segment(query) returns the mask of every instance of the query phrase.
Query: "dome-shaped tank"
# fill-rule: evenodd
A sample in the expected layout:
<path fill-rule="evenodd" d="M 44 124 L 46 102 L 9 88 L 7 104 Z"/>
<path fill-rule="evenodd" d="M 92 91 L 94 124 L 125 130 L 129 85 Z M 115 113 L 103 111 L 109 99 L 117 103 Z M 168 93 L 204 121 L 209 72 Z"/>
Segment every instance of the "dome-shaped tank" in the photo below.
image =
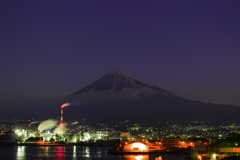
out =
<path fill-rule="evenodd" d="M 145 144 L 138 142 L 133 142 L 135 143 L 131 143 L 124 146 L 124 151 L 127 152 L 148 152 L 149 151 L 149 147 Z"/>

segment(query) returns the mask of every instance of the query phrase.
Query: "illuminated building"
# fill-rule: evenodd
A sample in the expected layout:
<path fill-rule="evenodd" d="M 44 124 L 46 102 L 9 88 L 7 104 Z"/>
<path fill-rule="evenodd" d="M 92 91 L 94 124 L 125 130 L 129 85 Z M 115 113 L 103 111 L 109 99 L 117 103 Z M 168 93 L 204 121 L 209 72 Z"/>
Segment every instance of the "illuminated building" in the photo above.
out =
<path fill-rule="evenodd" d="M 180 138 L 164 138 L 163 137 L 162 142 L 163 147 L 169 148 L 176 147 L 177 147 L 181 144 L 179 143 L 183 140 Z"/>
<path fill-rule="evenodd" d="M 149 148 L 146 144 L 139 142 L 135 142 L 128 144 L 124 146 L 124 150 L 122 151 L 127 152 L 149 152 Z"/>
<path fill-rule="evenodd" d="M 202 159 L 210 158 L 208 159 L 213 160 L 221 159 L 227 156 L 227 154 L 234 154 L 238 155 L 240 151 L 240 148 L 238 147 L 215 147 L 211 146 L 213 147 L 196 147 L 192 149 L 192 155 L 193 159 L 195 157 L 201 160 Z"/>

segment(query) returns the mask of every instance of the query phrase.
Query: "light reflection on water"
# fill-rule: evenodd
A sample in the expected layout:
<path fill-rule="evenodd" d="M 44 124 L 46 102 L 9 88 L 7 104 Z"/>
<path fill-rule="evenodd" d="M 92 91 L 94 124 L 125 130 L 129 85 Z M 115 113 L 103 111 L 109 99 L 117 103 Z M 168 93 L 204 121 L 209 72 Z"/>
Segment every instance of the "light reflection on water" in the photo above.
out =
<path fill-rule="evenodd" d="M 23 146 L 18 146 L 17 151 L 17 160 L 20 160 L 19 157 L 22 158 L 23 157 L 24 159 L 25 155 L 25 148 L 27 147 Z"/>
<path fill-rule="evenodd" d="M 124 158 L 134 160 L 149 160 L 149 155 L 123 155 Z"/>
<path fill-rule="evenodd" d="M 99 148 L 97 151 L 97 157 L 101 157 L 101 150 Z"/>
<path fill-rule="evenodd" d="M 16 152 L 16 160 L 24 160 L 30 158 L 49 159 L 58 159 L 69 160 L 72 158 L 73 160 L 77 160 L 78 157 L 84 157 L 88 158 L 92 156 L 101 158 L 103 153 L 104 151 L 105 153 L 104 147 L 99 147 L 103 149 L 101 149 L 95 148 L 97 147 L 92 147 L 92 150 L 90 150 L 90 147 L 86 146 L 18 146 Z M 91 155 L 90 153 L 91 151 Z"/>
<path fill-rule="evenodd" d="M 60 146 L 62 147 L 57 147 L 57 152 L 56 150 L 57 156 L 58 157 L 65 157 L 65 147 Z"/>
<path fill-rule="evenodd" d="M 28 146 L 20 146 L 16 147 L 8 148 L 4 147 L 0 148 L 0 154 L 1 160 L 55 160 L 79 160 L 77 159 L 86 160 L 91 160 L 93 159 L 98 160 L 102 159 L 109 160 L 154 160 L 158 157 L 160 157 L 160 155 L 147 155 L 149 154 L 141 155 L 112 155 L 107 154 L 107 151 L 112 147 L 81 146 Z M 161 160 L 179 160 L 186 157 L 187 156 L 179 155 L 162 155 Z M 7 150 L 6 154 L 3 150 Z M 9 158 L 11 154 L 12 158 Z"/>
<path fill-rule="evenodd" d="M 73 146 L 73 157 L 76 157 L 76 146 Z"/>
<path fill-rule="evenodd" d="M 80 154 L 81 152 L 81 157 L 90 157 L 89 147 L 83 146 L 81 151 Z"/>

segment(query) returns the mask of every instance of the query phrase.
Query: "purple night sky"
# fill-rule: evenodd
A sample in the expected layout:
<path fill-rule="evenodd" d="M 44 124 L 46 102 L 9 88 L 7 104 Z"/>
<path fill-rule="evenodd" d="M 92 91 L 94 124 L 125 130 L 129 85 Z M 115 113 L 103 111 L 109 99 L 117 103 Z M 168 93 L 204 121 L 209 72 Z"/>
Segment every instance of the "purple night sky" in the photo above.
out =
<path fill-rule="evenodd" d="M 230 1 L 220 0 L 205 1 L 179 0 L 162 1 L 158 0 L 147 1 L 135 0 L 100 0 L 70 1 L 54 0 L 50 1 L 44 0 L 1 0 L 0 5 L 0 71 L 1 75 L 0 82 L 0 99 L 22 97 L 55 97 L 69 95 L 84 87 L 113 70 L 123 71 L 134 78 L 151 85 L 158 85 L 171 92 L 188 99 L 214 103 L 240 105 L 240 0 L 234 0 Z"/>

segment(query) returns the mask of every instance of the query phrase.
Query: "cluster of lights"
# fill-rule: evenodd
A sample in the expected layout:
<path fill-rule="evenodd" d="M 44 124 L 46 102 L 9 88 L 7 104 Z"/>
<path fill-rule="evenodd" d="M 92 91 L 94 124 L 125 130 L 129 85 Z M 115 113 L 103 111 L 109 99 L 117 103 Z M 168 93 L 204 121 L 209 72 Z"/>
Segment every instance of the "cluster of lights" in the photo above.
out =
<path fill-rule="evenodd" d="M 21 137 L 25 140 L 27 137 L 27 130 L 21 129 L 17 129 L 15 130 L 15 134 L 17 137 Z"/>

